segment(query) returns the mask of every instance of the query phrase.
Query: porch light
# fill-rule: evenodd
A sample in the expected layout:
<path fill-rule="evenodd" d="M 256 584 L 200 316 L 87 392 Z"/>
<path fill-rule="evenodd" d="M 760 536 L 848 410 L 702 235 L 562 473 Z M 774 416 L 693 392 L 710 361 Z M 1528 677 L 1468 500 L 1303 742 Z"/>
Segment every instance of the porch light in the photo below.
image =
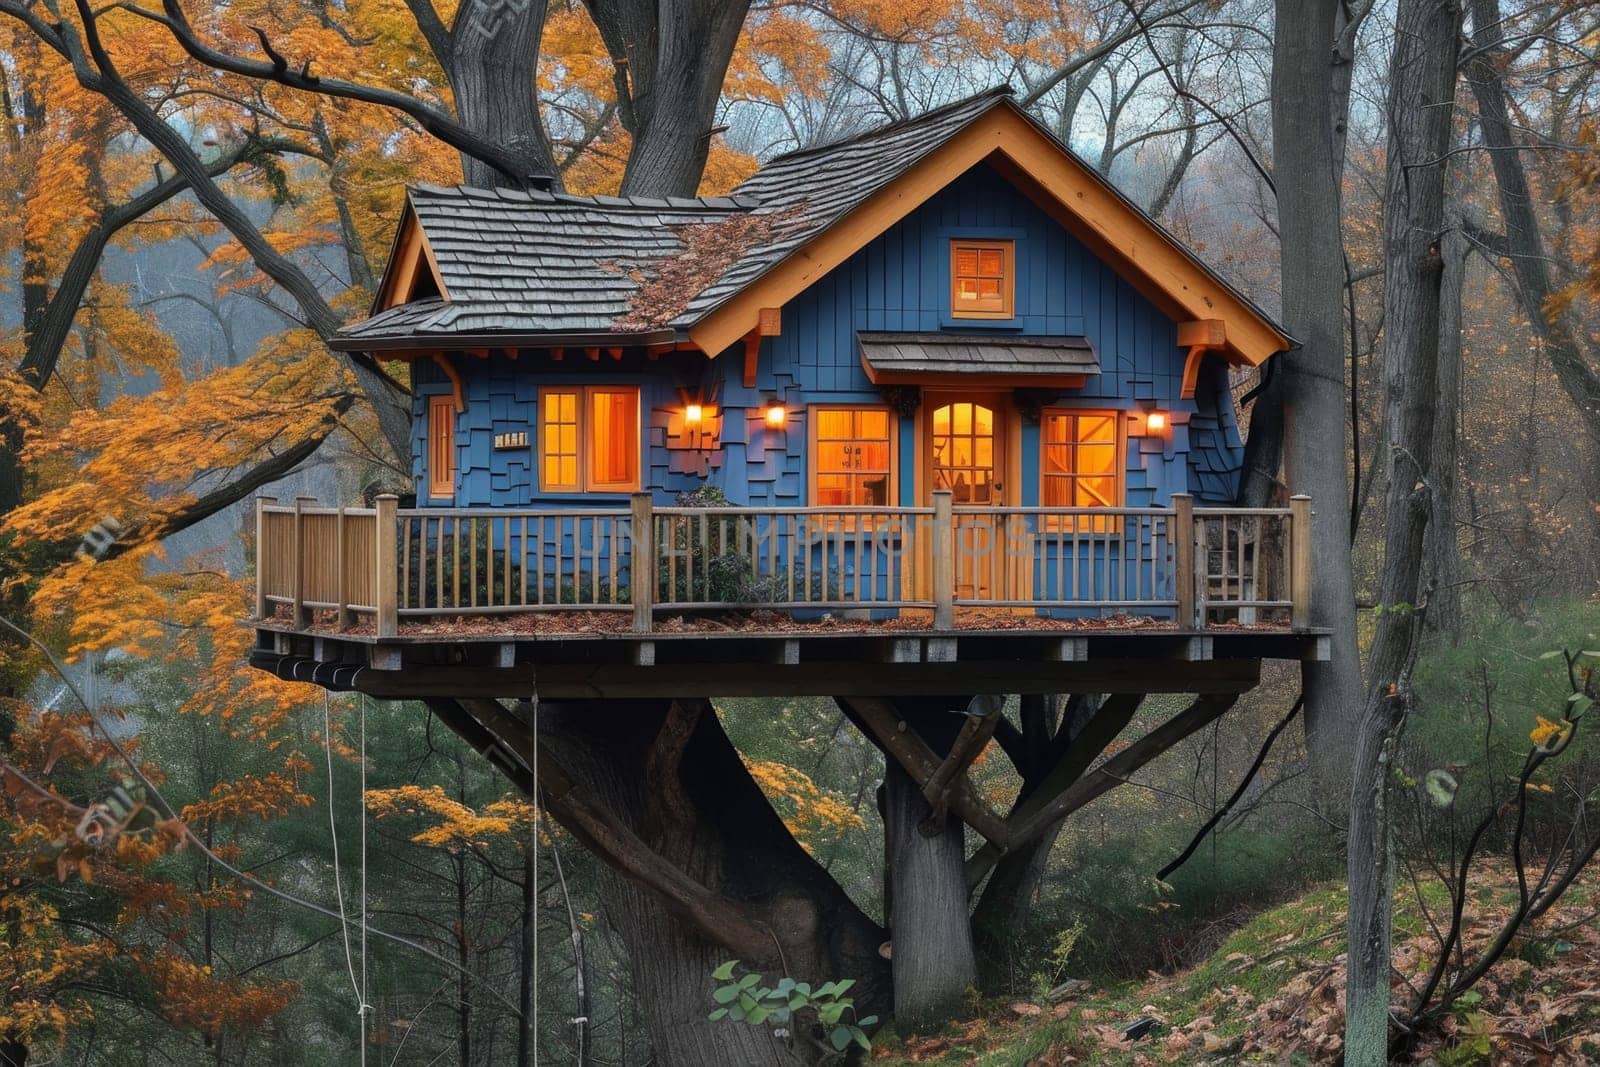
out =
<path fill-rule="evenodd" d="M 785 406 L 775 399 L 770 399 L 763 405 L 764 419 L 765 423 L 769 428 L 780 429 L 786 425 L 787 417 L 787 411 Z"/>
<path fill-rule="evenodd" d="M 1168 426 L 1168 417 L 1166 413 L 1161 411 L 1148 411 L 1146 415 L 1146 426 L 1147 432 L 1153 435 L 1158 435 L 1164 433 Z"/>
<path fill-rule="evenodd" d="M 703 406 L 698 403 L 689 403 L 684 410 L 684 421 L 687 426 L 696 427 L 702 423 L 703 419 Z"/>

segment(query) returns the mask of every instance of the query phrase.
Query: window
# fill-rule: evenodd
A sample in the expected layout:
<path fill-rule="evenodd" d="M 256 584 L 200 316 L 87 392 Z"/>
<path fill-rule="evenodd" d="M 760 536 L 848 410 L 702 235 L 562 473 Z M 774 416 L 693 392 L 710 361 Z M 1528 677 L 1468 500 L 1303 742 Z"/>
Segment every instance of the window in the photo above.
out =
<path fill-rule="evenodd" d="M 569 388 L 541 389 L 539 399 L 539 439 L 540 490 L 546 492 L 626 492 L 640 488 L 640 435 L 639 388 L 630 386 L 577 386 Z"/>
<path fill-rule="evenodd" d="M 894 481 L 894 422 L 887 408 L 813 407 L 812 412 L 813 454 L 811 495 L 813 505 L 827 507 L 867 507 L 888 506 Z"/>
<path fill-rule="evenodd" d="M 998 241 L 952 240 L 951 245 L 951 314 L 955 318 L 1008 319 L 1014 317 L 1014 241 Z"/>
<path fill-rule="evenodd" d="M 1119 417 L 1116 413 L 1046 409 L 1041 418 L 1042 451 L 1042 482 L 1041 501 L 1044 507 L 1117 507 L 1120 501 L 1120 470 L 1118 428 Z M 1111 524 L 1096 522 L 1092 529 L 1105 531 L 1115 529 Z"/>
<path fill-rule="evenodd" d="M 454 494 L 456 455 L 454 436 L 455 426 L 455 411 L 453 395 L 428 397 L 427 421 L 426 476 L 428 496 L 434 498 L 451 498 Z"/>

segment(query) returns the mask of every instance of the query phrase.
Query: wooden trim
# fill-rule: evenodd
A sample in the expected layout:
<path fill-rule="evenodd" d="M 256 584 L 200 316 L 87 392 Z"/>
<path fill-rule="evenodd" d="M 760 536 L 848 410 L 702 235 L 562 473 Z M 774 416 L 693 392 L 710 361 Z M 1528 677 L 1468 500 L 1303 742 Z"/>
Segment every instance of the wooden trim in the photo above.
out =
<path fill-rule="evenodd" d="M 970 320 L 1008 320 L 1015 317 L 1015 241 L 1010 239 L 949 238 L 948 243 L 949 309 L 952 318 Z M 959 310 L 957 298 L 957 275 L 955 259 L 959 249 L 972 249 L 979 252 L 986 250 L 998 250 L 1002 257 L 1000 277 L 1000 308 L 990 310 Z"/>
<path fill-rule="evenodd" d="M 781 335 L 781 307 L 765 307 L 760 309 L 758 315 L 757 332 L 764 337 Z"/>
<path fill-rule="evenodd" d="M 900 425 L 897 413 L 890 406 L 879 404 L 815 404 L 807 406 L 806 498 L 808 506 L 819 507 L 817 500 L 818 450 L 818 431 L 821 420 L 817 413 L 828 411 L 884 411 L 888 419 L 889 464 L 886 507 L 899 507 L 901 474 L 899 450 Z"/>
<path fill-rule="evenodd" d="M 1204 319 L 1176 323 L 1176 339 L 1178 346 L 1188 348 L 1181 382 L 1180 395 L 1181 399 L 1193 399 L 1197 386 L 1199 371 L 1205 355 L 1214 351 L 1225 354 L 1226 330 L 1224 321 L 1219 319 Z"/>
<path fill-rule="evenodd" d="M 442 353 L 434 352 L 430 357 L 438 366 L 451 383 L 453 404 L 457 413 L 465 413 L 467 407 L 465 397 L 465 391 L 463 379 L 448 357 Z"/>
<path fill-rule="evenodd" d="M 450 396 L 435 395 L 428 398 L 427 417 L 426 467 L 427 495 L 433 499 L 454 498 L 456 469 L 455 420 L 457 409 Z M 440 458 L 446 459 L 441 469 Z"/>
<path fill-rule="evenodd" d="M 449 298 L 436 257 L 415 213 L 408 200 L 401 217 L 395 240 L 373 307 L 373 314 L 412 301 L 417 278 L 423 264 L 427 267 L 443 299 Z"/>
<path fill-rule="evenodd" d="M 745 388 L 754 389 L 757 383 L 759 353 L 762 341 L 762 336 L 758 329 L 751 331 L 744 336 L 743 384 Z"/>
<path fill-rule="evenodd" d="M 540 493 L 571 494 L 588 492 L 609 493 L 628 493 L 640 490 L 643 483 L 645 460 L 644 415 L 642 389 L 637 384 L 595 384 L 545 385 L 538 388 L 535 421 L 535 482 Z M 590 407 L 593 396 L 614 393 L 631 394 L 634 401 L 635 478 L 627 482 L 599 482 L 590 475 L 593 442 L 590 437 Z M 548 397 L 553 394 L 572 394 L 575 398 L 577 480 L 572 484 L 547 482 L 545 476 L 546 415 L 548 408 Z"/>
<path fill-rule="evenodd" d="M 978 163 L 987 160 L 1176 322 L 1216 317 L 1228 322 L 1227 354 L 1232 361 L 1256 365 L 1290 345 L 1289 339 L 1157 227 L 1153 226 L 1097 174 L 1066 153 L 1016 107 L 1008 104 L 992 108 L 918 163 L 689 328 L 690 337 L 707 353 L 722 352 L 758 322 L 760 308 L 785 304 Z"/>

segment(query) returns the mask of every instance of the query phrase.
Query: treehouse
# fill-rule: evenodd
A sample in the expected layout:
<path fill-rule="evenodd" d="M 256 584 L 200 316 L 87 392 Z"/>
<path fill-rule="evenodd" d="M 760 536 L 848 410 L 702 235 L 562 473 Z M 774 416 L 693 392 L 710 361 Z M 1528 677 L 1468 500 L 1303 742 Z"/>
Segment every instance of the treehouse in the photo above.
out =
<path fill-rule="evenodd" d="M 1001 90 L 831 144 L 774 158 L 727 197 L 649 199 L 421 186 L 410 191 L 372 316 L 344 331 L 335 346 L 408 369 L 414 397 L 413 495 L 352 507 L 259 501 L 255 663 L 280 675 L 384 696 L 493 698 L 539 692 L 558 698 L 1017 692 L 1237 692 L 1255 683 L 1261 659 L 1321 657 L 1326 637 L 1309 629 L 1310 500 L 1251 510 L 1232 506 L 1243 457 L 1229 368 L 1258 366 L 1292 344 L 1283 331 L 1028 116 Z"/>

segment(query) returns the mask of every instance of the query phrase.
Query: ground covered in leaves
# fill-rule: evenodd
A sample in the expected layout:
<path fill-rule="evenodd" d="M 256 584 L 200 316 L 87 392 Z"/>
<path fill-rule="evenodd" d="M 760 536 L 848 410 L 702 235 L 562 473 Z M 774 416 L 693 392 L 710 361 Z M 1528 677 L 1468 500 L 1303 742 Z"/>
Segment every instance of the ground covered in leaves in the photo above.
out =
<path fill-rule="evenodd" d="M 1208 961 L 1189 971 L 1118 985 L 1093 986 L 1053 1004 L 1048 997 L 984 1004 L 974 1017 L 939 1034 L 907 1039 L 879 1034 L 873 1056 L 874 1064 L 971 1064 L 980 1067 L 1062 1067 L 1069 1064 L 1140 1065 L 1262 1063 L 1336 1063 L 1342 1052 L 1345 896 L 1340 887 L 1320 889 L 1259 915 L 1235 932 Z M 1415 1059 L 1449 1067 L 1478 1063 L 1562 1066 L 1600 1063 L 1600 872 L 1591 871 L 1525 936 L 1519 939 L 1479 986 L 1465 995 L 1439 1029 L 1422 1040 Z M 1437 942 L 1411 888 L 1397 898 L 1394 998 L 1401 1005 L 1435 958 Z M 1484 879 L 1466 914 L 1468 954 L 1491 939 L 1514 900 L 1514 882 L 1506 870 Z M 1436 921 L 1442 916 L 1444 896 L 1424 890 Z M 1147 1033 L 1130 1041 L 1127 1028 L 1142 1019 L 1154 1021 Z"/>

